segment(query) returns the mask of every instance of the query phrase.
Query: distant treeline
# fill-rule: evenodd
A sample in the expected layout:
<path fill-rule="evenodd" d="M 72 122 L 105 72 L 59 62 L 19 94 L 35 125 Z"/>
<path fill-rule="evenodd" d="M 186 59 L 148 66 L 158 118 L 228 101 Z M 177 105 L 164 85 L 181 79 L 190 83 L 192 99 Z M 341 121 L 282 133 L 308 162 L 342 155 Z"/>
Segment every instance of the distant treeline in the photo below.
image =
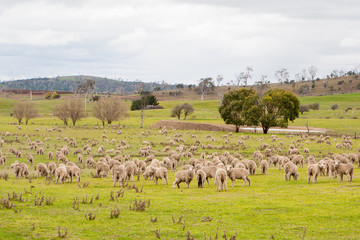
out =
<path fill-rule="evenodd" d="M 91 79 L 95 81 L 95 92 L 104 93 L 109 93 L 126 95 L 135 93 L 143 90 L 150 91 L 171 90 L 176 88 L 176 85 L 167 84 L 163 83 L 157 83 L 153 82 L 149 83 L 137 81 L 130 81 L 116 80 L 104 78 L 88 76 L 69 76 L 71 77 L 39 78 L 24 79 L 18 80 L 1 82 L 0 87 L 3 89 L 19 89 L 30 90 L 51 91 L 55 91 L 74 92 L 78 86 L 78 82 L 82 82 L 87 79 Z"/>

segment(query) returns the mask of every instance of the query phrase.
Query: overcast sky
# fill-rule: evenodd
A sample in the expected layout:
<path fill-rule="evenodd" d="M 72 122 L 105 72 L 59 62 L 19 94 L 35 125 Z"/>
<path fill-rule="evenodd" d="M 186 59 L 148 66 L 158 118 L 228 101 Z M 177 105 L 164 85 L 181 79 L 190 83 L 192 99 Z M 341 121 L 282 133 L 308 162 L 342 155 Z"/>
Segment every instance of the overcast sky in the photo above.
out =
<path fill-rule="evenodd" d="M 147 82 L 164 80 L 170 83 L 181 83 L 192 84 L 197 83 L 200 78 L 211 77 L 215 78 L 219 74 L 224 76 L 224 83 L 234 79 L 234 74 L 244 71 L 247 66 L 252 66 L 254 70 L 254 78 L 251 83 L 257 81 L 261 75 L 266 74 L 269 80 L 273 80 L 275 71 L 281 68 L 288 68 L 292 80 L 297 72 L 312 65 L 319 67 L 319 77 L 325 76 L 335 69 L 351 70 L 360 63 L 360 0 L 304 0 L 300 1 L 284 0 L 277 1 L 261 0 L 86 0 L 0 0 L 0 79 L 4 80 L 36 77 L 74 75 L 93 75 L 112 78 L 121 78 L 132 81 L 137 79 Z"/>

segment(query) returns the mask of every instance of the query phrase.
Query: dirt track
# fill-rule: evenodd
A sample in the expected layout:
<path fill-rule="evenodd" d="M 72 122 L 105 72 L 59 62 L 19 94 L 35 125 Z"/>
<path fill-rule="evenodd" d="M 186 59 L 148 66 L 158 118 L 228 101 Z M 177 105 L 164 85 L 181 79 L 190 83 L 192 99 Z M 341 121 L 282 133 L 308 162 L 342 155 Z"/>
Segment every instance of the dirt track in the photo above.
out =
<path fill-rule="evenodd" d="M 236 129 L 234 125 L 219 124 L 201 123 L 190 122 L 173 120 L 162 120 L 152 125 L 152 128 L 159 128 L 163 127 L 176 129 L 187 130 L 195 130 L 212 131 L 235 132 Z M 288 128 L 272 128 L 268 131 L 271 133 L 277 132 L 276 133 L 282 132 L 283 133 L 292 133 L 307 132 L 307 127 L 290 127 Z M 327 129 L 316 128 L 309 128 L 309 131 L 313 133 L 324 133 L 330 130 Z M 254 133 L 256 128 L 246 127 L 241 127 L 239 131 L 242 132 Z M 258 133 L 262 133 L 261 128 L 257 127 L 256 132 Z"/>

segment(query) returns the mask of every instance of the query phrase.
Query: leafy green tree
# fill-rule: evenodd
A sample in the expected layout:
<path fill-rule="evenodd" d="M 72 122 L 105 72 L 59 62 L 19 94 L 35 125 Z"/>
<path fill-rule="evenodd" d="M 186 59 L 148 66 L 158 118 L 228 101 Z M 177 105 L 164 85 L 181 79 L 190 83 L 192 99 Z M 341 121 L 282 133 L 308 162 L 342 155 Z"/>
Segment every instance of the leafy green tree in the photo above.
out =
<path fill-rule="evenodd" d="M 142 96 L 141 99 L 135 100 L 132 101 L 131 109 L 132 111 L 136 110 L 140 110 L 144 108 L 148 105 L 159 105 L 159 103 L 155 96 L 153 95 L 149 95 L 147 96 Z"/>
<path fill-rule="evenodd" d="M 247 122 L 255 125 L 256 124 L 260 124 L 263 130 L 264 134 L 267 134 L 269 129 L 272 127 L 288 127 L 288 121 L 294 121 L 299 115 L 300 102 L 298 98 L 291 92 L 280 89 L 270 89 L 265 95 L 262 99 L 258 97 L 259 98 L 252 103 L 256 104 L 245 104 L 245 108 L 243 112 L 244 115 L 249 115 L 251 119 Z"/>
<path fill-rule="evenodd" d="M 289 120 L 292 121 L 299 116 L 299 109 L 300 103 L 298 98 L 291 92 L 280 89 L 273 89 L 266 92 L 262 98 L 251 89 L 240 89 L 238 90 L 230 91 L 224 95 L 222 105 L 219 109 L 219 111 L 226 124 L 234 124 L 236 127 L 236 131 L 238 131 L 240 125 L 261 125 L 264 133 L 267 134 L 269 129 L 276 126 L 283 127 L 287 126 Z"/>
<path fill-rule="evenodd" d="M 236 132 L 239 132 L 239 127 L 242 125 L 248 125 L 248 116 L 243 114 L 244 106 L 250 102 L 253 102 L 256 97 L 255 90 L 242 88 L 241 89 L 229 91 L 225 94 L 222 101 L 222 105 L 220 106 L 219 111 L 221 116 L 224 120 L 226 124 L 232 124 L 236 126 Z"/>

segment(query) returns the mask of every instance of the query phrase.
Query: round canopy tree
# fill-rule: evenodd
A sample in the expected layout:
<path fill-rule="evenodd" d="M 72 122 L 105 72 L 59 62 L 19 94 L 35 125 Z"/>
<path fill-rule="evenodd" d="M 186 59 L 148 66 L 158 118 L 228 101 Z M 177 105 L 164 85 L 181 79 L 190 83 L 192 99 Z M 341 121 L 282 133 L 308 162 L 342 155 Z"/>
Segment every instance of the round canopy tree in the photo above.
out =
<path fill-rule="evenodd" d="M 256 95 L 254 90 L 250 89 L 241 88 L 241 89 L 229 91 L 225 94 L 222 101 L 222 105 L 220 106 L 219 111 L 221 116 L 224 120 L 226 124 L 232 124 L 236 126 L 236 132 L 239 132 L 239 126 L 248 124 L 248 116 L 243 113 L 244 106 L 252 102 Z"/>

